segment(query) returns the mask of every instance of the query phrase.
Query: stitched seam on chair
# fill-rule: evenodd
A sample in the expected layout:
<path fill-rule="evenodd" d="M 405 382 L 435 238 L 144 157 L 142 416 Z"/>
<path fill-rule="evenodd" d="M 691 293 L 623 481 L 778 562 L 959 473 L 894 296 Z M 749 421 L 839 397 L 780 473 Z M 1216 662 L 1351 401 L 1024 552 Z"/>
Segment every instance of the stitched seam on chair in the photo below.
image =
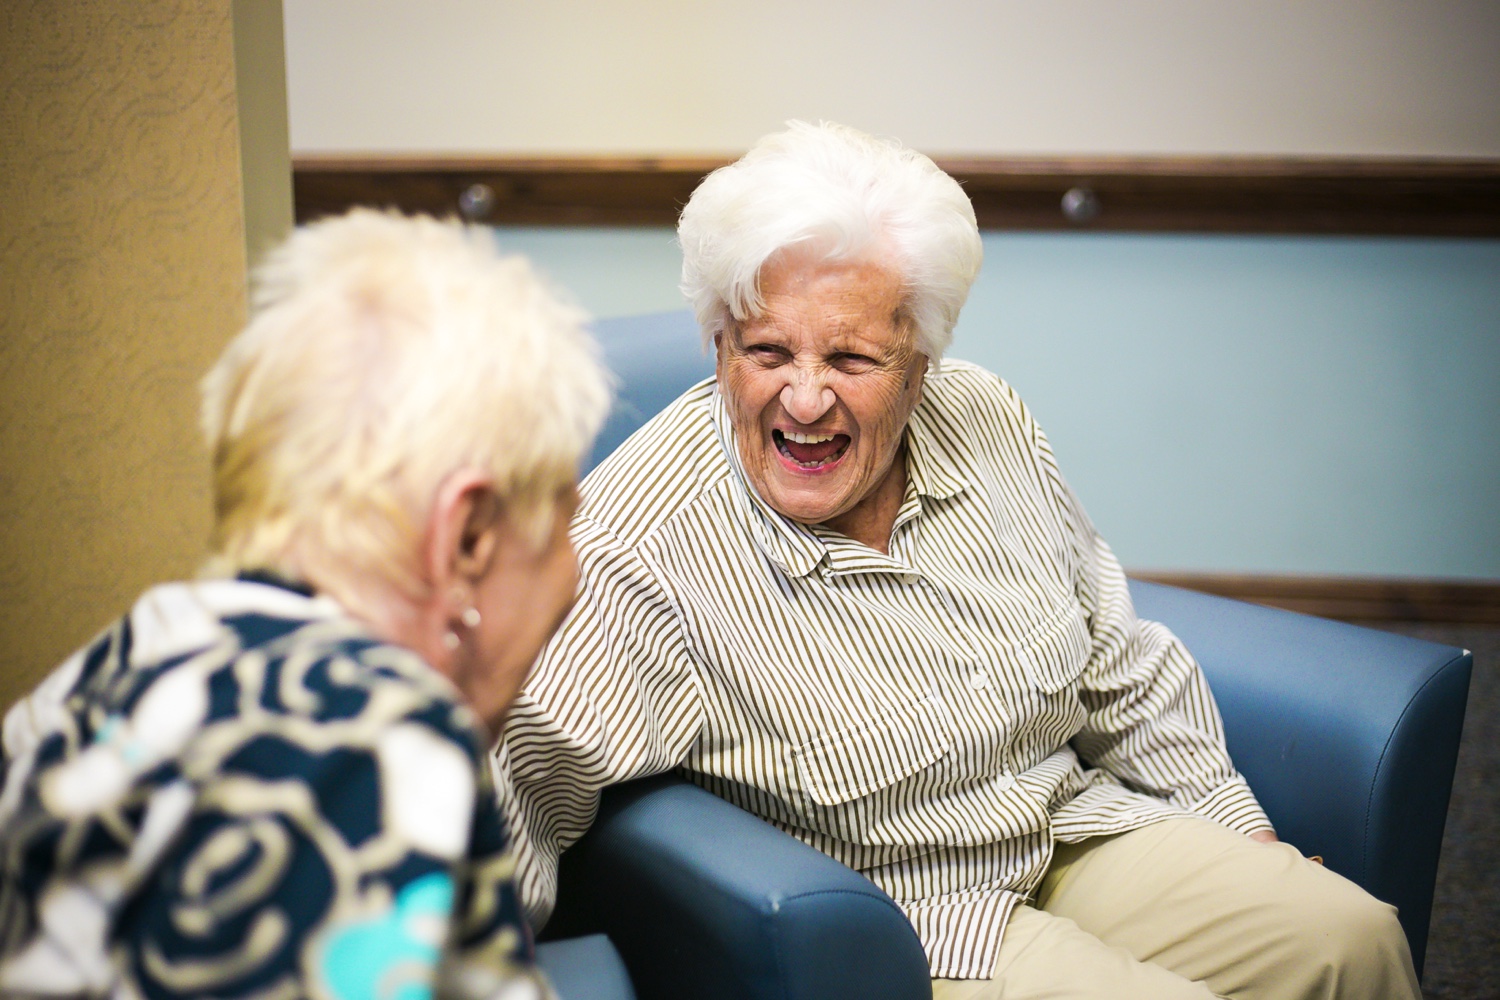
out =
<path fill-rule="evenodd" d="M 807 899 L 819 896 L 836 895 L 848 895 L 870 900 L 893 910 L 906 919 L 905 913 L 892 900 L 866 892 L 849 889 L 823 889 L 800 893 L 786 897 L 787 901 Z"/>
<path fill-rule="evenodd" d="M 779 920 L 768 921 L 773 958 L 773 966 L 779 994 L 783 1000 L 789 1000 L 788 972 L 779 928 Z M 780 903 L 776 904 L 778 910 Z"/>
<path fill-rule="evenodd" d="M 1368 792 L 1362 844 L 1360 880 L 1368 876 L 1369 835 L 1375 790 L 1391 744 L 1400 730 L 1413 705 L 1421 696 L 1422 692 L 1456 663 L 1462 660 L 1466 653 L 1451 659 L 1437 669 L 1409 699 L 1382 748 Z"/>

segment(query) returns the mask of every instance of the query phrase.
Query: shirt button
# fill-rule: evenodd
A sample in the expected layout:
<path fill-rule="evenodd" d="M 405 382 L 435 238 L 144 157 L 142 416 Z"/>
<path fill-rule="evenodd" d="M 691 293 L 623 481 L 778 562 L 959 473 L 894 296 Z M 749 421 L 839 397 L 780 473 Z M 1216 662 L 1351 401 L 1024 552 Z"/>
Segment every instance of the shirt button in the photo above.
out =
<path fill-rule="evenodd" d="M 981 670 L 976 670 L 970 674 L 967 680 L 969 686 L 974 690 L 982 690 L 988 687 L 990 682 L 990 678 L 986 672 Z"/>
<path fill-rule="evenodd" d="M 1008 773 L 1003 773 L 997 777 L 995 784 L 998 789 L 1004 791 L 1010 790 L 1016 783 L 1014 776 Z"/>

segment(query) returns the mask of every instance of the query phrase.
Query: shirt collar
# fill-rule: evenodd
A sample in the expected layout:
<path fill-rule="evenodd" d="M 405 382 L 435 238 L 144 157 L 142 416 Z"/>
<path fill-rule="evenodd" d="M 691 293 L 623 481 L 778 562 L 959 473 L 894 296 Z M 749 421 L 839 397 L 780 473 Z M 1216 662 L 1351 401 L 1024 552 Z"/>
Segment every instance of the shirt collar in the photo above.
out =
<path fill-rule="evenodd" d="M 803 525 L 780 514 L 767 504 L 749 482 L 740 460 L 735 433 L 722 393 L 716 388 L 712 397 L 711 414 L 730 468 L 736 503 L 759 548 L 790 577 L 803 577 L 825 563 L 833 573 L 880 571 L 899 571 L 905 568 L 899 561 L 868 549 L 829 530 Z M 970 486 L 948 444 L 933 426 L 924 401 L 914 409 L 906 430 L 907 489 L 899 522 L 920 514 L 906 512 L 919 498 L 948 499 Z"/>
<path fill-rule="evenodd" d="M 930 405 L 924 392 L 924 398 L 913 411 L 907 426 L 907 471 L 909 484 L 919 496 L 935 499 L 947 499 L 969 488 L 971 484 L 951 440 L 951 428 L 945 428 L 941 419 Z M 940 367 L 935 365 L 927 377 L 928 385 L 942 377 Z"/>

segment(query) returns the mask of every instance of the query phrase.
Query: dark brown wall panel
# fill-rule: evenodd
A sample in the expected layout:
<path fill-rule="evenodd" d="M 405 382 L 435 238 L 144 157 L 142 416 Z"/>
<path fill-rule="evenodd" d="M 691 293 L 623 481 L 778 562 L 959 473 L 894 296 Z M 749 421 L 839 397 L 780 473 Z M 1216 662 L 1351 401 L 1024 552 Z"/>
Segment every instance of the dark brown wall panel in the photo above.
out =
<path fill-rule="evenodd" d="M 991 229 L 1500 236 L 1500 160 L 1215 157 L 1065 158 L 948 158 L 937 161 L 964 185 L 972 199 L 982 227 Z M 671 225 L 700 178 L 727 158 L 298 157 L 294 169 L 297 218 L 303 221 L 361 203 L 443 215 L 460 214 L 497 224 L 556 225 Z"/>
<path fill-rule="evenodd" d="M 1500 582 L 1386 578 L 1351 578 L 1318 576 L 1136 572 L 1131 575 L 1147 580 L 1324 617 L 1356 622 L 1402 621 L 1500 625 Z"/>

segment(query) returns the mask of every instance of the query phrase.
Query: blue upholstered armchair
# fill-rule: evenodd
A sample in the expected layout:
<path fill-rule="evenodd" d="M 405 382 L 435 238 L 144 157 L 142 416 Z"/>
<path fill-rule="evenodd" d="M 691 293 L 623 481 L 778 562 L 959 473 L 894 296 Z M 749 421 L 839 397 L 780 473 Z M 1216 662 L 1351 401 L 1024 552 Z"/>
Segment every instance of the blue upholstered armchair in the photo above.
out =
<path fill-rule="evenodd" d="M 1283 838 L 1396 907 L 1421 971 L 1439 852 L 1473 659 L 1463 650 L 1143 582 L 1131 582 L 1138 613 L 1173 628 L 1200 660 L 1220 705 L 1231 751 Z M 861 875 L 674 775 L 611 788 L 590 833 L 563 856 L 559 903 L 546 937 L 604 932 L 618 949 L 641 1000 L 690 998 L 904 1000 L 930 996 L 926 959 L 911 927 L 889 898 Z M 687 386 L 713 370 L 698 348 L 697 329 L 686 312 L 605 322 L 598 331 L 612 367 L 621 377 L 620 400 L 594 454 L 603 456 Z M 544 944 L 543 961 L 556 975 L 564 1000 L 628 996 L 618 962 L 603 938 Z"/>

